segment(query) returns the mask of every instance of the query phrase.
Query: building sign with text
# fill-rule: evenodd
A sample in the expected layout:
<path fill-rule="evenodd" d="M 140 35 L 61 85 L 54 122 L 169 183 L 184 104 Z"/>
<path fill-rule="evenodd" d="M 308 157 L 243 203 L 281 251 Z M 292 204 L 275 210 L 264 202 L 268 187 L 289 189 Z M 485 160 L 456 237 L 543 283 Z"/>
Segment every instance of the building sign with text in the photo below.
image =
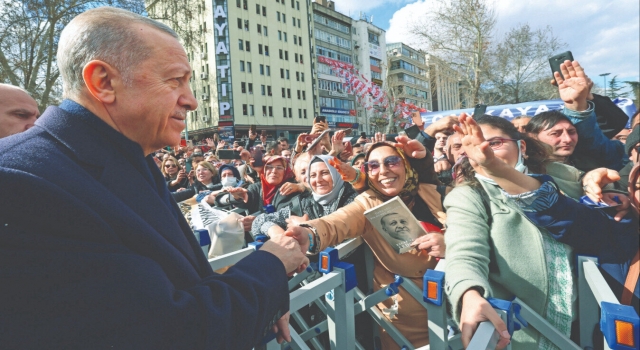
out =
<path fill-rule="evenodd" d="M 333 114 L 338 115 L 351 115 L 351 110 L 345 109 L 334 108 L 326 107 L 321 107 L 320 110 L 321 113 Z"/>
<path fill-rule="evenodd" d="M 215 0 L 214 19 L 214 34 L 216 48 L 215 51 L 215 60 L 218 77 L 217 82 L 217 90 L 218 94 L 217 99 L 219 110 L 220 119 L 232 119 L 233 113 L 233 102 L 228 93 L 231 86 L 231 74 L 229 54 L 229 47 L 227 4 L 227 0 Z"/>

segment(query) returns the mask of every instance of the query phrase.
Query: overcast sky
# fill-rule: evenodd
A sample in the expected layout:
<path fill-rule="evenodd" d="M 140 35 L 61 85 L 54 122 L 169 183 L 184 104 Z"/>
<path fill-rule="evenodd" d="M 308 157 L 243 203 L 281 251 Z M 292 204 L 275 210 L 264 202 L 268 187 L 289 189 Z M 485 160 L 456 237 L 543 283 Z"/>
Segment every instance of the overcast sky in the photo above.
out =
<path fill-rule="evenodd" d="M 604 73 L 610 73 L 609 79 L 618 74 L 619 81 L 630 80 L 638 81 L 640 77 L 640 0 L 563 0 L 559 1 L 547 0 L 495 0 L 497 17 L 496 34 L 498 39 L 511 28 L 519 24 L 527 23 L 534 29 L 551 26 L 555 35 L 567 44 L 566 49 L 572 51 L 574 58 L 580 61 L 589 76 L 599 85 L 603 85 L 603 78 L 597 75 Z M 420 49 L 419 43 L 408 32 L 408 27 L 435 6 L 433 0 L 416 1 L 404 0 L 335 0 L 338 11 L 357 19 L 361 11 L 373 17 L 373 24 L 387 31 L 387 42 L 403 42 Z"/>

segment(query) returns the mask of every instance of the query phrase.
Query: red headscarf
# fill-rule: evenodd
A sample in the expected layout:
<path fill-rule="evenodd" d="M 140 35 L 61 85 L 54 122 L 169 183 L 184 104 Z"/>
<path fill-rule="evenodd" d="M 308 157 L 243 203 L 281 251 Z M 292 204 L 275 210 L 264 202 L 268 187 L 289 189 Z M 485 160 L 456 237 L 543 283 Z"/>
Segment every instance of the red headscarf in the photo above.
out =
<path fill-rule="evenodd" d="M 263 206 L 269 205 L 272 201 L 276 194 L 282 184 L 286 182 L 295 176 L 291 168 L 287 159 L 281 156 L 273 156 L 265 158 L 264 164 L 265 169 L 260 176 L 262 188 Z M 285 172 L 282 181 L 278 184 L 273 185 L 268 183 L 265 177 L 266 171 L 266 166 L 271 163 L 280 159 L 285 168 Z"/>

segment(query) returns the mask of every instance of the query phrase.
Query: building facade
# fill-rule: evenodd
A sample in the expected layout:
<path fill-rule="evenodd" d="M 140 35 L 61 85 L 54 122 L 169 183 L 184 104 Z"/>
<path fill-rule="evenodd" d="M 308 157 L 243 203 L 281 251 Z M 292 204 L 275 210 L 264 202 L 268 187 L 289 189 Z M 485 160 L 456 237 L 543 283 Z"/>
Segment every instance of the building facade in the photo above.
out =
<path fill-rule="evenodd" d="M 382 88 L 387 75 L 388 64 L 386 50 L 386 32 L 372 23 L 372 20 L 362 13 L 359 20 L 352 20 L 355 62 L 355 66 L 364 78 L 368 80 Z M 375 110 L 368 110 L 359 105 L 356 108 L 361 131 L 365 131 L 368 135 L 372 133 L 370 118 L 378 112 Z"/>
<path fill-rule="evenodd" d="M 386 45 L 386 49 L 389 67 L 388 80 L 388 90 L 392 90 L 396 100 L 404 100 L 405 103 L 409 103 L 421 108 L 429 110 L 433 110 L 431 98 L 431 85 L 429 79 L 429 70 L 424 53 L 414 49 L 403 43 L 390 43 Z"/>
<path fill-rule="evenodd" d="M 431 104 L 434 111 L 444 111 L 465 108 L 461 102 L 461 95 L 460 88 L 461 80 L 458 72 L 454 70 L 445 62 L 434 55 L 426 54 L 426 63 L 429 68 L 429 73 L 431 85 Z"/>
<path fill-rule="evenodd" d="M 202 42 L 198 48 L 186 48 L 193 71 L 191 85 L 199 103 L 198 109 L 190 113 L 187 119 L 188 133 L 197 139 L 211 136 L 215 131 L 223 138 L 242 137 L 246 135 L 251 125 L 256 125 L 257 131 L 266 130 L 270 137 L 287 136 L 291 139 L 298 133 L 309 130 L 314 117 L 313 94 L 310 49 L 310 2 L 303 0 L 214 0 L 197 4 L 197 20 L 192 23 L 201 34 Z M 147 7 L 148 12 L 165 11 L 163 1 L 156 1 Z"/>

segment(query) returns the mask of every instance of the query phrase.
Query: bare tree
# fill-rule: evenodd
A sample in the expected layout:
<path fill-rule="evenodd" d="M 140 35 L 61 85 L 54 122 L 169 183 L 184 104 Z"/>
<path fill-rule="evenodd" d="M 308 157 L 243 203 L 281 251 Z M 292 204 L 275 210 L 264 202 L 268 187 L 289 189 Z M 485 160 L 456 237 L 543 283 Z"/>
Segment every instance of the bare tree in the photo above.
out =
<path fill-rule="evenodd" d="M 151 0 L 146 2 L 146 10 L 148 17 L 157 20 L 171 27 L 181 38 L 183 44 L 188 52 L 197 50 L 203 42 L 204 34 L 210 30 L 206 28 L 206 22 L 202 17 L 205 10 L 205 5 L 204 1 L 196 0 Z"/>
<path fill-rule="evenodd" d="M 549 69 L 548 58 L 566 45 L 554 36 L 551 26 L 533 31 L 527 23 L 511 29 L 505 36 L 502 41 L 490 49 L 491 56 L 490 65 L 487 75 L 489 81 L 483 94 L 483 100 L 489 104 L 495 104 L 518 103 L 527 101 L 557 98 L 557 88 L 548 83 L 552 77 Z"/>
<path fill-rule="evenodd" d="M 428 52 L 436 55 L 447 62 L 461 74 L 463 84 L 466 89 L 465 93 L 469 96 L 468 100 L 476 104 L 479 100 L 479 94 L 481 87 L 486 80 L 487 56 L 496 21 L 496 16 L 492 7 L 487 4 L 486 0 L 436 0 L 435 11 L 427 14 L 424 21 L 413 26 L 410 31 L 421 40 Z"/>

